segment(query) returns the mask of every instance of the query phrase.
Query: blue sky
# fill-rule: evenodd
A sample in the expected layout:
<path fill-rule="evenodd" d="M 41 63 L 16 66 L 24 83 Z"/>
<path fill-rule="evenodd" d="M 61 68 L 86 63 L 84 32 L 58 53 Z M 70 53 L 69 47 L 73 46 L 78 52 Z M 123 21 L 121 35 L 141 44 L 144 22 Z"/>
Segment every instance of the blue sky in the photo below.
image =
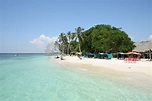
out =
<path fill-rule="evenodd" d="M 65 32 L 72 31 L 79 26 L 83 27 L 86 30 L 95 25 L 100 24 L 109 24 L 116 27 L 121 27 L 123 31 L 125 31 L 132 39 L 132 40 L 136 42 L 144 40 L 148 40 L 149 37 L 152 36 L 152 0 L 0 0 L 0 52 L 43 52 L 46 45 L 49 41 L 53 40 L 62 32 L 67 33 Z"/>

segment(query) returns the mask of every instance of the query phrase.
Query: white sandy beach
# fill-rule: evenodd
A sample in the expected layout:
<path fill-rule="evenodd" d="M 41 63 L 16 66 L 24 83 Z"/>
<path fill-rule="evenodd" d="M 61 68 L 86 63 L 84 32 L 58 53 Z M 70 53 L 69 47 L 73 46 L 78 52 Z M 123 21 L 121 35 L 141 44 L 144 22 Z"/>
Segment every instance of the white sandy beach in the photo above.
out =
<path fill-rule="evenodd" d="M 109 71 L 114 72 L 112 73 L 116 72 L 127 73 L 139 74 L 143 73 L 141 74 L 152 76 L 152 63 L 151 61 L 143 60 L 145 59 L 138 61 L 129 63 L 123 60 L 119 60 L 115 58 L 109 60 L 103 59 L 86 58 L 82 58 L 81 60 L 76 56 L 63 56 L 64 60 L 56 59 L 54 60 L 57 61 L 61 64 L 78 65 L 83 65 L 81 66 L 85 68 L 84 69 L 92 70 L 100 72 L 100 71 L 107 69 Z"/>

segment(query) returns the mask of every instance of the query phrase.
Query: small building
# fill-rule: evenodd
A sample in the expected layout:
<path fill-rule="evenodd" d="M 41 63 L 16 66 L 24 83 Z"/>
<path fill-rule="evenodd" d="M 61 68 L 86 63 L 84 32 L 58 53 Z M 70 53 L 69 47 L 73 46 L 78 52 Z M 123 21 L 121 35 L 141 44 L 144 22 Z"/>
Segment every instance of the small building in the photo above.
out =
<path fill-rule="evenodd" d="M 141 57 L 143 58 L 147 58 L 151 60 L 152 60 L 152 40 L 150 40 L 146 41 L 136 42 L 135 45 L 136 46 L 133 50 L 133 51 L 141 53 Z"/>

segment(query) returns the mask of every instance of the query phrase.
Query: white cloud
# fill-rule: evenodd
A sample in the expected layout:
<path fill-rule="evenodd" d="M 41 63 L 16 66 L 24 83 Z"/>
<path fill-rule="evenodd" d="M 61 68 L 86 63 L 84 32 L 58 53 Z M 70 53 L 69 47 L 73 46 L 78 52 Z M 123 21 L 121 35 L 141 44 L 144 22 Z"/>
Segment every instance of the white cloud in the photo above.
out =
<path fill-rule="evenodd" d="M 44 50 L 45 50 L 48 44 L 49 44 L 51 49 L 52 48 L 54 47 L 54 43 L 57 39 L 59 37 L 56 36 L 51 38 L 51 37 L 46 36 L 43 34 L 42 34 L 37 38 L 36 38 L 29 42 L 32 44 L 39 48 L 39 49 Z"/>
<path fill-rule="evenodd" d="M 150 35 L 148 39 L 148 40 L 152 40 L 152 35 Z"/>

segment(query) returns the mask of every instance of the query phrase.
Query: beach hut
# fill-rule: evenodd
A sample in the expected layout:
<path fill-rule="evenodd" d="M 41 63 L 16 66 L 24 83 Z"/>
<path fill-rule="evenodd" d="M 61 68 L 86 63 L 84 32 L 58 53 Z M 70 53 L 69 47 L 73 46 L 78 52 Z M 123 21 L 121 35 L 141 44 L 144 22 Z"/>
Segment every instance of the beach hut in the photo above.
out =
<path fill-rule="evenodd" d="M 152 40 L 148 40 L 150 41 L 146 41 L 136 42 L 135 45 L 136 46 L 133 50 L 133 51 L 140 52 L 146 52 L 144 51 L 152 49 Z"/>
<path fill-rule="evenodd" d="M 141 57 L 151 59 L 152 57 L 152 52 L 151 54 L 152 46 L 152 40 L 150 40 L 146 41 L 136 42 L 135 45 L 136 46 L 133 50 L 133 51 L 141 53 Z"/>

